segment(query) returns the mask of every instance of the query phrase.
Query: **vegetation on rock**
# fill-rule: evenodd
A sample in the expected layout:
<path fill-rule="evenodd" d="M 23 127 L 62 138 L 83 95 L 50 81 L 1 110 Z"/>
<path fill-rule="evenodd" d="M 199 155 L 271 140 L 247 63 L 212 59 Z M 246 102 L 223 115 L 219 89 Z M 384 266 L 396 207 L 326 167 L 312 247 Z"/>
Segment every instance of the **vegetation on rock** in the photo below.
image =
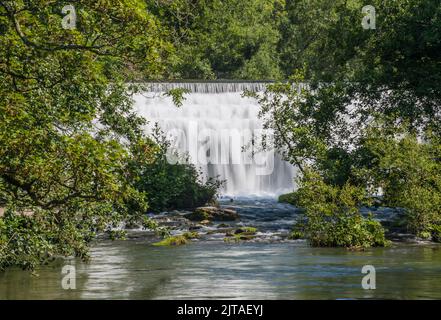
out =
<path fill-rule="evenodd" d="M 188 214 L 184 217 L 192 221 L 234 221 L 239 219 L 239 215 L 234 210 L 222 208 L 212 207 L 200 207 L 196 208 L 194 212 Z"/>

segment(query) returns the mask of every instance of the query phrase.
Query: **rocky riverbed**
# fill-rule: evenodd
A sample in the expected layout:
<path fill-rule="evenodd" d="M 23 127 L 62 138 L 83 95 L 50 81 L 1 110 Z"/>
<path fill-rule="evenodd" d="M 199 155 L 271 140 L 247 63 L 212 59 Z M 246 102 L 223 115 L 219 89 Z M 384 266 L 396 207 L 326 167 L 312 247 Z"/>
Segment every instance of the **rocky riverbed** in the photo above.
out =
<path fill-rule="evenodd" d="M 174 236 L 190 232 L 198 232 L 199 237 L 188 240 L 187 245 L 154 246 L 163 239 L 148 231 L 139 228 L 128 230 L 129 239 L 125 241 L 100 239 L 92 245 L 90 262 L 84 263 L 80 259 L 60 260 L 36 270 L 38 277 L 19 269 L 10 269 L 0 275 L 0 299 L 377 299 L 422 299 L 441 299 L 441 245 L 403 237 L 388 248 L 369 248 L 363 251 L 353 251 L 342 248 L 313 248 L 304 240 L 289 240 L 288 236 L 293 225 L 302 214 L 298 209 L 269 199 L 236 199 L 232 202 L 226 201 L 220 203 L 221 208 L 235 210 L 240 219 L 231 221 L 215 221 L 205 224 L 185 218 L 189 212 L 171 212 L 153 216 L 160 224 L 169 226 Z M 77 290 L 65 290 L 61 287 L 62 269 L 65 264 L 76 266 Z M 364 275 L 361 271 L 364 264 L 376 267 L 377 281 L 377 290 L 364 290 L 360 284 Z M 393 210 L 379 209 L 373 212 L 378 220 L 391 221 L 400 213 Z M 252 238 L 235 240 L 239 235 L 246 236 L 256 231 Z M 225 242 L 225 238 L 234 240 Z"/>
<path fill-rule="evenodd" d="M 271 199 L 263 199 L 252 201 L 245 199 L 239 199 L 232 201 L 221 201 L 218 206 L 203 207 L 190 211 L 179 211 L 165 212 L 149 216 L 161 226 L 168 228 L 171 237 L 178 237 L 178 243 L 173 242 L 164 244 L 185 244 L 190 242 L 221 241 L 228 243 L 235 242 L 265 242 L 269 243 L 297 241 L 290 238 L 292 227 L 303 217 L 300 209 L 284 203 L 278 203 Z M 374 208 L 363 208 L 362 213 L 366 215 L 370 213 L 387 228 L 387 237 L 394 242 L 418 243 L 428 243 L 430 242 L 411 235 L 396 222 L 402 219 L 403 212 L 399 209 L 387 208 Z M 153 243 L 158 243 L 162 239 L 151 232 L 132 227 L 127 229 L 129 238 L 144 238 Z"/>

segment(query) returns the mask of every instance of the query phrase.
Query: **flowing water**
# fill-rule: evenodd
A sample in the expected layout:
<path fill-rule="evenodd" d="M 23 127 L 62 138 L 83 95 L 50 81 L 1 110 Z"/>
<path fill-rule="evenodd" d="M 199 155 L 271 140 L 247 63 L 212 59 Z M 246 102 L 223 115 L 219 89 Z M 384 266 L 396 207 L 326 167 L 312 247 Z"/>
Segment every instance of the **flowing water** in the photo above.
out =
<path fill-rule="evenodd" d="M 126 241 L 99 241 L 93 246 L 91 263 L 86 264 L 76 260 L 55 263 L 38 270 L 38 276 L 33 276 L 27 272 L 11 269 L 0 275 L 0 299 L 223 299 L 441 299 L 441 245 L 395 244 L 389 248 L 374 248 L 359 252 L 333 248 L 311 248 L 303 241 L 280 241 L 268 235 L 282 233 L 295 220 L 298 213 L 292 208 L 267 200 L 246 200 L 233 204 L 243 217 L 242 224 L 254 221 L 262 232 L 261 240 L 253 242 L 228 244 L 216 237 L 177 247 L 153 247 L 145 237 L 136 237 Z M 61 286 L 62 275 L 61 270 L 64 263 L 70 263 L 76 266 L 77 277 L 75 290 L 63 290 Z M 376 270 L 376 290 L 362 290 L 361 282 L 364 275 L 360 271 L 364 265 L 373 265 Z"/>
<path fill-rule="evenodd" d="M 186 84 L 175 84 L 151 85 L 151 91 L 136 97 L 135 107 L 138 113 L 150 121 L 146 129 L 150 132 L 156 123 L 173 142 L 175 149 L 190 156 L 190 161 L 200 168 L 203 178 L 216 177 L 226 181 L 222 193 L 231 196 L 272 196 L 291 191 L 293 187 L 293 178 L 296 170 L 289 163 L 282 161 L 279 155 L 271 150 L 264 151 L 252 146 L 251 141 L 260 142 L 263 134 L 271 135 L 269 131 L 263 131 L 262 122 L 258 117 L 259 107 L 255 100 L 242 97 L 243 90 L 257 91 L 263 89 L 264 84 L 260 83 L 188 83 Z M 182 106 L 178 108 L 174 105 L 172 99 L 163 95 L 163 90 L 174 89 L 178 87 L 189 89 L 194 93 L 186 95 Z M 244 145 L 250 147 L 243 150 Z"/>
<path fill-rule="evenodd" d="M 149 232 L 141 231 L 132 234 L 129 241 L 117 241 L 99 240 L 92 246 L 90 263 L 84 263 L 76 259 L 56 262 L 38 269 L 38 276 L 14 268 L 0 274 L 0 299 L 427 299 L 441 299 L 441 246 L 433 244 L 397 243 L 388 248 L 374 248 L 359 252 L 336 248 L 311 248 L 303 240 L 290 241 L 285 238 L 300 212 L 292 206 L 277 203 L 274 199 L 276 195 L 292 189 L 295 169 L 270 151 L 253 158 L 239 149 L 248 140 L 261 134 L 262 124 L 258 117 L 258 106 L 253 100 L 240 98 L 244 89 L 258 91 L 263 89 L 263 83 L 189 83 L 184 84 L 150 84 L 150 91 L 136 97 L 136 107 L 139 113 L 151 121 L 146 130 L 151 130 L 155 121 L 171 137 L 177 137 L 176 149 L 189 153 L 192 161 L 200 168 L 205 178 L 210 176 L 228 180 L 223 190 L 223 205 L 236 209 L 241 216 L 241 221 L 235 224 L 258 227 L 259 232 L 255 240 L 238 243 L 224 243 L 222 234 L 210 233 L 216 227 L 207 227 L 207 236 L 188 245 L 176 247 L 156 247 L 151 245 L 153 240 Z M 163 96 L 161 92 L 179 87 L 193 90 L 180 108 L 175 107 L 170 99 Z M 76 266 L 76 290 L 62 290 L 62 268 L 66 263 Z M 366 264 L 376 268 L 376 290 L 363 290 L 361 284 L 364 275 L 361 271 Z M 231 196 L 235 202 L 228 202 Z"/>

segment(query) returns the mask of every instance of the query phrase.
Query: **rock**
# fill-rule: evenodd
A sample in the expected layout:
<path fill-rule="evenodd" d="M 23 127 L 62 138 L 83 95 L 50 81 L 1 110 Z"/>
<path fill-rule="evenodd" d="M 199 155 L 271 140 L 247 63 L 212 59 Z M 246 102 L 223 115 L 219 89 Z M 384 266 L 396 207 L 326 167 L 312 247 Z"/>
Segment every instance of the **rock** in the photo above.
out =
<path fill-rule="evenodd" d="M 188 243 L 188 239 L 185 236 L 181 235 L 179 236 L 175 236 L 166 238 L 163 240 L 159 242 L 153 243 L 154 246 L 176 246 L 183 245 Z"/>
<path fill-rule="evenodd" d="M 214 221 L 233 221 L 239 219 L 239 216 L 235 210 L 213 207 L 200 207 L 195 209 L 194 213 L 186 214 L 184 217 L 192 221 L 201 221 L 205 220 Z"/>
<path fill-rule="evenodd" d="M 231 227 L 227 224 L 223 223 L 220 224 L 216 227 L 220 229 L 221 228 L 226 228 Z"/>
<path fill-rule="evenodd" d="M 182 236 L 189 240 L 195 239 L 199 239 L 200 237 L 199 233 L 197 232 L 186 232 L 182 234 Z"/>
<path fill-rule="evenodd" d="M 199 224 L 204 225 L 209 225 L 213 223 L 209 220 L 203 220 L 199 222 L 201 223 Z"/>
<path fill-rule="evenodd" d="M 198 224 L 194 225 L 191 225 L 189 228 L 190 231 L 202 229 L 200 228 L 203 228 L 203 226 Z"/>
<path fill-rule="evenodd" d="M 234 234 L 237 235 L 255 235 L 257 233 L 257 229 L 253 227 L 242 227 L 240 228 L 235 230 Z"/>
<path fill-rule="evenodd" d="M 255 239 L 256 236 L 254 235 L 245 235 L 240 234 L 229 237 L 224 238 L 224 242 L 230 243 L 233 242 L 237 243 L 238 242 L 243 241 L 247 241 Z"/>
<path fill-rule="evenodd" d="M 224 238 L 225 243 L 226 242 L 233 242 L 246 241 L 250 240 L 255 239 L 257 231 L 257 229 L 253 227 L 242 227 L 240 228 L 231 230 L 227 230 L 226 234 L 226 238 Z"/>
<path fill-rule="evenodd" d="M 23 216 L 32 216 L 34 212 L 30 210 L 25 210 L 21 211 L 18 211 L 17 213 L 22 215 Z M 3 217 L 6 211 L 6 208 L 4 207 L 0 207 L 0 217 Z"/>

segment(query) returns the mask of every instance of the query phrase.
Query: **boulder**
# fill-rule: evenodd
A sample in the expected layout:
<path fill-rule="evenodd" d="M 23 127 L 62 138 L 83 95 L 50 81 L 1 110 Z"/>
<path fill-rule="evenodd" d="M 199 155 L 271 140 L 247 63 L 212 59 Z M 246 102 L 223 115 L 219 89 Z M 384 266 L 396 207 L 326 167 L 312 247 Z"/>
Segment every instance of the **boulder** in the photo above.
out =
<path fill-rule="evenodd" d="M 186 218 L 192 221 L 201 221 L 205 220 L 214 221 L 231 221 L 238 220 L 239 216 L 235 210 L 223 208 L 213 207 L 200 207 L 195 209 L 195 211 L 184 216 Z"/>

